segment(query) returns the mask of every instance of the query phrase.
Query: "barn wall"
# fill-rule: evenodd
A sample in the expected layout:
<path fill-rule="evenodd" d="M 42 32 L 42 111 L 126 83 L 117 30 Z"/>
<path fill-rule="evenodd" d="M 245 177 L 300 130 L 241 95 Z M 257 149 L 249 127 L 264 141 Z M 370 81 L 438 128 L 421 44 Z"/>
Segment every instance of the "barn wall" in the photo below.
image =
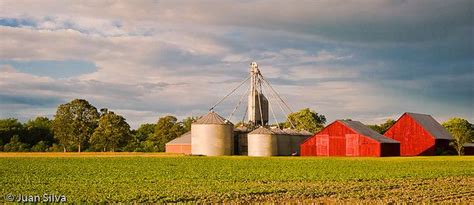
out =
<path fill-rule="evenodd" d="M 191 145 L 186 145 L 182 144 L 184 145 L 166 145 L 165 148 L 166 153 L 176 153 L 191 154 Z"/>
<path fill-rule="evenodd" d="M 421 126 L 420 127 L 416 121 L 406 114 L 404 114 L 384 135 L 400 142 L 400 156 L 424 156 L 435 155 L 435 139 L 425 130 Z"/>
<path fill-rule="evenodd" d="M 380 143 L 370 138 L 359 135 L 359 155 L 357 156 L 369 156 L 376 157 L 381 156 L 380 153 Z"/>
<path fill-rule="evenodd" d="M 315 156 L 317 155 L 316 144 L 316 137 L 313 136 L 305 141 L 305 142 L 300 145 L 301 155 L 302 156 Z"/>

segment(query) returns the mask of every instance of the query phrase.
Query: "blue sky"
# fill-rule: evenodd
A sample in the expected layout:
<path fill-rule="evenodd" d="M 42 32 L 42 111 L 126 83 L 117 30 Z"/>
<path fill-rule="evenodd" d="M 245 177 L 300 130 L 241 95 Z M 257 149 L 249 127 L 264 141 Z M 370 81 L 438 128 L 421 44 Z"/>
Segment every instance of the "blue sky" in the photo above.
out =
<path fill-rule="evenodd" d="M 431 114 L 440 122 L 459 115 L 474 123 L 474 32 L 473 1 L 405 0 L 311 1 L 290 2 L 284 1 L 242 1 L 238 2 L 220 1 L 94 1 L 86 2 L 42 1 L 40 7 L 36 1 L 0 1 L 0 118 L 13 117 L 23 121 L 38 116 L 53 116 L 58 105 L 76 98 L 85 98 L 98 108 L 106 107 L 124 116 L 133 128 L 142 123 L 155 122 L 160 116 L 171 114 L 180 117 L 204 115 L 212 105 L 246 77 L 250 61 L 257 61 L 262 72 L 286 100 L 293 110 L 308 107 L 326 116 L 329 121 L 349 118 L 367 123 L 380 123 L 389 118 L 397 118 L 405 111 Z M 238 94 L 216 109 L 221 114 L 226 117 L 238 102 Z"/>

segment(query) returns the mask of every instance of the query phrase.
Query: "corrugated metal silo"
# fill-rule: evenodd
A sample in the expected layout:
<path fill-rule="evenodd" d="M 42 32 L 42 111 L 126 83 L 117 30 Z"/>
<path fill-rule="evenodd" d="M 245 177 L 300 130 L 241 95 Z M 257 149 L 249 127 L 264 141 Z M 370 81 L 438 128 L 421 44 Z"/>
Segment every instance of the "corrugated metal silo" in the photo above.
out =
<path fill-rule="evenodd" d="M 202 117 L 195 122 L 191 124 L 192 152 L 193 155 L 220 156 L 223 155 L 231 155 L 233 146 L 233 124 L 229 122 L 215 112 L 211 111 L 206 115 Z"/>
<path fill-rule="evenodd" d="M 248 156 L 274 156 L 278 155 L 277 138 L 276 134 L 269 129 L 264 127 L 261 127 L 251 132 L 247 135 L 248 137 Z"/>
<path fill-rule="evenodd" d="M 285 129 L 282 131 L 284 131 L 290 140 L 289 139 L 290 149 L 291 155 L 298 155 L 300 154 L 300 150 L 299 146 L 301 135 L 298 131 L 291 129 Z"/>
<path fill-rule="evenodd" d="M 277 141 L 278 155 L 281 156 L 291 156 L 291 147 L 290 140 L 291 136 L 287 135 L 284 131 L 278 128 L 272 128 L 271 131 L 273 131 L 276 135 Z"/>
<path fill-rule="evenodd" d="M 247 135 L 249 133 L 249 129 L 245 126 L 243 125 L 237 126 L 239 127 L 234 128 L 234 150 L 233 154 L 236 155 L 246 155 L 248 154 L 248 150 Z"/>

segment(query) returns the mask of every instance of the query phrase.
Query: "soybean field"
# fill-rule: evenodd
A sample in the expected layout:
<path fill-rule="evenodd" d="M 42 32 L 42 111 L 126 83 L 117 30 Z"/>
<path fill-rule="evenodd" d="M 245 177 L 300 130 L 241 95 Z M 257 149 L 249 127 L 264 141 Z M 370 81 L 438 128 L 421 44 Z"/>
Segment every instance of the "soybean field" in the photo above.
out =
<path fill-rule="evenodd" d="M 102 154 L 98 153 L 64 154 L 5 153 L 0 155 L 0 184 L 2 196 L 13 195 L 37 195 L 50 194 L 67 196 L 67 202 L 102 202 L 163 203 L 198 202 L 206 203 L 219 202 L 331 202 L 381 202 L 385 203 L 412 202 L 474 202 L 474 157 L 460 157 L 456 156 L 436 157 L 351 158 L 295 157 L 279 157 L 257 158 L 240 156 L 220 157 L 202 157 L 156 154 L 112 153 Z M 1 197 L 0 203 L 8 202 L 7 198 Z"/>

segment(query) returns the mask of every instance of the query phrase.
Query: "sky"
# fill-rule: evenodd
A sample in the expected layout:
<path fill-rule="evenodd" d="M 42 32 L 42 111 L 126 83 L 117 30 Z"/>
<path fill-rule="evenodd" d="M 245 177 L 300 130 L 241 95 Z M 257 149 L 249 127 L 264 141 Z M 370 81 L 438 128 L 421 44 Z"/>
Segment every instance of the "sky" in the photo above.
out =
<path fill-rule="evenodd" d="M 36 1 L 0 0 L 0 118 L 16 118 L 23 122 L 38 116 L 54 117 L 57 106 L 77 98 L 85 99 L 99 109 L 106 108 L 125 117 L 133 129 L 144 123 L 154 123 L 162 116 L 173 114 L 180 119 L 190 116 L 200 116 L 247 77 L 250 63 L 256 60 L 263 75 L 294 111 L 309 108 L 327 117 L 328 123 L 337 119 L 358 120 L 368 124 L 381 123 L 390 118 L 397 119 L 403 112 L 429 113 L 441 122 L 453 117 L 462 117 L 474 123 L 474 0 L 347 0 L 291 1 L 112 1 Z M 244 87 L 214 109 L 223 116 L 228 118 L 244 91 Z M 286 116 L 279 109 L 275 99 L 270 99 L 279 122 Z M 240 107 L 231 119 L 234 123 L 240 121 L 245 111 Z"/>

